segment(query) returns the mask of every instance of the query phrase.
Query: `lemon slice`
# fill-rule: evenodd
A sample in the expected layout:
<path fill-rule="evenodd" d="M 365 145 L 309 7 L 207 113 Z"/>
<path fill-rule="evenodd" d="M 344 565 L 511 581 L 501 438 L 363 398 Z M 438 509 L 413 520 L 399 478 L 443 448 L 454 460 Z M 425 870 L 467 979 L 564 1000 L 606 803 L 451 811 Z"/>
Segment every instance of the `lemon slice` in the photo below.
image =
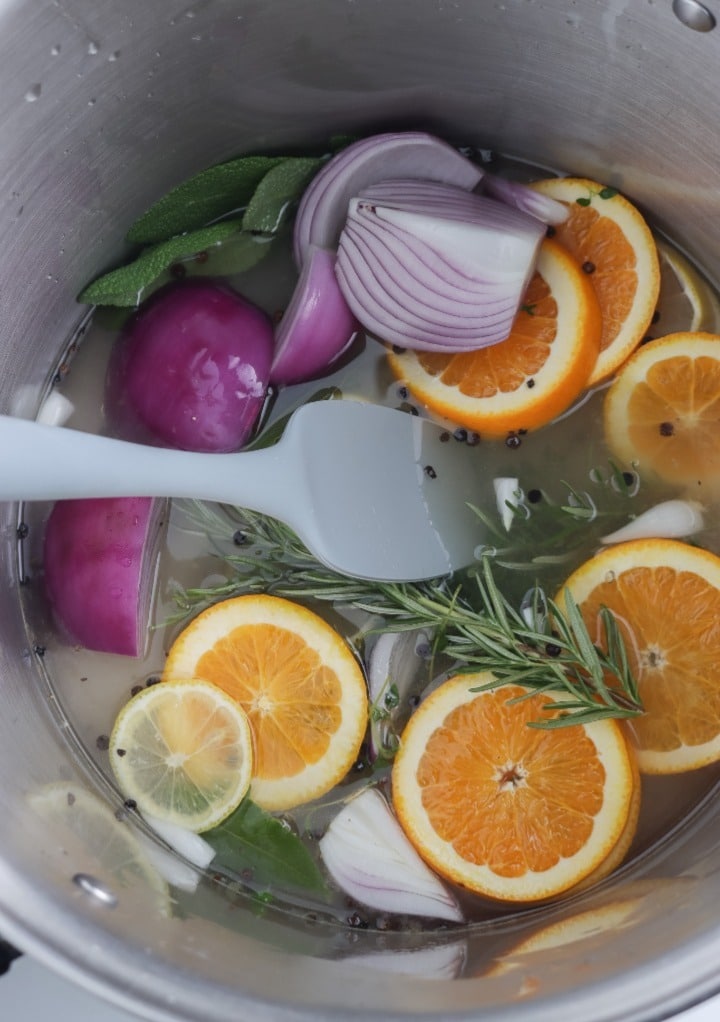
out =
<path fill-rule="evenodd" d="M 253 752 L 249 722 L 242 707 L 215 686 L 201 679 L 163 683 L 144 690 L 127 703 L 118 716 L 110 740 L 111 764 L 119 785 L 126 797 L 134 799 L 140 811 L 200 833 L 216 826 L 236 809 L 249 788 L 252 770 Z"/>
<path fill-rule="evenodd" d="M 85 873 L 102 882 L 110 890 L 116 893 L 134 891 L 148 909 L 147 889 L 150 889 L 156 900 L 157 907 L 163 915 L 171 915 L 171 900 L 167 883 L 149 860 L 136 835 L 128 824 L 119 820 L 108 806 L 90 791 L 75 782 L 59 782 L 46 785 L 28 796 L 28 803 L 50 832 L 64 864 L 71 863 L 74 872 Z"/>
<path fill-rule="evenodd" d="M 703 331 L 716 332 L 720 326 L 720 302 L 710 286 L 693 265 L 676 249 L 664 241 L 658 240 L 657 245 L 660 261 L 661 282 L 659 299 L 652 330 L 653 336 L 664 336 L 671 333 Z"/>

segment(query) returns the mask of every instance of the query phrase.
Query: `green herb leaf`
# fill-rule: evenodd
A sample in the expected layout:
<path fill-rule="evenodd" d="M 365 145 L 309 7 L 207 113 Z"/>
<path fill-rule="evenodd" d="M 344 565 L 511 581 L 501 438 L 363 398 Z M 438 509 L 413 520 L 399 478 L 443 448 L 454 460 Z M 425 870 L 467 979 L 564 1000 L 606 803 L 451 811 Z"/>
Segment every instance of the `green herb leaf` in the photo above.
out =
<path fill-rule="evenodd" d="M 247 205 L 261 181 L 268 172 L 285 161 L 285 157 L 247 156 L 208 168 L 179 185 L 164 196 L 134 223 L 127 234 L 127 241 L 144 244 L 154 244 L 202 227 Z"/>
<path fill-rule="evenodd" d="M 203 835 L 216 851 L 218 858 L 228 870 L 239 874 L 251 870 L 252 882 L 261 886 L 303 889 L 321 892 L 326 890 L 325 881 L 315 861 L 298 836 L 283 826 L 281 822 L 258 807 L 247 797 L 234 813 L 220 825 Z"/>
<path fill-rule="evenodd" d="M 82 291 L 78 297 L 78 301 L 89 304 L 123 306 L 136 306 L 143 291 L 149 286 L 171 265 L 178 260 L 192 256 L 209 247 L 219 243 L 240 230 L 239 221 L 225 221 L 203 229 L 179 236 L 146 249 L 132 262 L 98 278 Z"/>
<path fill-rule="evenodd" d="M 577 204 L 583 207 L 587 207 L 591 205 L 591 198 L 580 197 L 575 200 Z"/>
<path fill-rule="evenodd" d="M 604 200 L 614 198 L 618 193 L 618 189 L 608 186 L 602 188 L 598 194 L 600 198 Z"/>
<path fill-rule="evenodd" d="M 285 218 L 292 203 L 299 198 L 323 162 L 317 158 L 288 158 L 280 164 L 268 171 L 258 185 L 247 206 L 242 222 L 244 230 L 268 233 L 275 233 Z"/>

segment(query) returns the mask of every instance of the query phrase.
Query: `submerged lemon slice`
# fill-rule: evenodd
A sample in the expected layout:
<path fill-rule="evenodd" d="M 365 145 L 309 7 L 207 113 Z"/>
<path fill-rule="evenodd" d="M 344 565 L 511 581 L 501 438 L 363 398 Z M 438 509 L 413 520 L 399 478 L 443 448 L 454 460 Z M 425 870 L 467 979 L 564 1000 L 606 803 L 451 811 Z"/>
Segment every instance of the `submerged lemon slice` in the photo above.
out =
<path fill-rule="evenodd" d="M 658 304 L 650 333 L 654 338 L 682 331 L 707 331 L 714 332 L 720 329 L 720 304 L 711 287 L 692 264 L 676 249 L 663 240 L 658 240 L 657 245 L 660 261 L 661 284 Z"/>
<path fill-rule="evenodd" d="M 119 785 L 126 797 L 134 799 L 140 810 L 196 832 L 208 830 L 220 823 L 236 809 L 249 788 L 253 761 L 252 739 L 248 719 L 241 707 L 213 684 L 199 680 L 163 683 L 144 690 L 132 699 L 118 715 L 110 740 L 110 760 Z"/>

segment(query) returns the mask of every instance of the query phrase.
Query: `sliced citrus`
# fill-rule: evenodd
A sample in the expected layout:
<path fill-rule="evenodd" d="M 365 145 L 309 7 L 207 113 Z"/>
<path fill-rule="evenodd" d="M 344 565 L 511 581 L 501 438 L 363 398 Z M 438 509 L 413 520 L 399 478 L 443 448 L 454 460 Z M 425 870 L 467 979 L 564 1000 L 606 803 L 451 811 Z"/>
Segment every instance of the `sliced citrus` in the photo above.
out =
<path fill-rule="evenodd" d="M 555 896 L 573 887 L 602 863 L 623 834 L 631 808 L 634 790 L 633 768 L 627 744 L 618 722 L 610 720 L 546 730 L 528 726 L 533 721 L 550 718 L 559 712 L 544 708 L 557 698 L 547 693 L 514 701 L 528 692 L 517 685 L 472 692 L 473 687 L 493 681 L 491 673 L 453 677 L 433 692 L 411 718 L 403 734 L 392 777 L 394 803 L 399 820 L 422 856 L 443 876 L 476 892 L 505 901 L 530 902 Z"/>
<path fill-rule="evenodd" d="M 197 832 L 207 830 L 218 824 L 235 810 L 249 789 L 252 766 L 252 739 L 247 718 L 241 708 L 220 689 L 202 680 L 189 680 L 161 684 L 144 689 L 124 706 L 117 718 L 110 739 L 110 761 L 121 791 L 136 802 L 140 810 Z"/>
<path fill-rule="evenodd" d="M 591 285 L 572 257 L 555 242 L 545 241 L 542 245 L 536 269 L 508 340 L 476 351 L 452 354 L 413 351 L 389 352 L 388 357 L 392 371 L 427 408 L 450 421 L 495 437 L 513 432 L 538 428 L 565 410 L 582 391 L 597 358 L 602 318 Z"/>
<path fill-rule="evenodd" d="M 168 885 L 150 861 L 137 835 L 127 822 L 121 821 L 107 804 L 82 785 L 69 781 L 48 784 L 28 795 L 28 803 L 54 837 L 47 851 L 56 847 L 64 869 L 71 863 L 73 874 L 84 874 L 103 886 L 110 895 L 122 895 L 124 904 L 130 890 L 148 911 L 152 907 L 148 901 L 148 892 L 162 915 L 171 915 L 171 901 Z"/>
<path fill-rule="evenodd" d="M 558 178 L 535 182 L 533 188 L 566 204 L 570 210 L 567 220 L 555 227 L 555 239 L 567 247 L 585 269 L 597 296 L 602 314 L 602 331 L 599 356 L 588 383 L 593 385 L 610 376 L 625 360 L 646 335 L 656 309 L 660 284 L 659 260 L 653 236 L 639 211 L 615 190 L 590 180 L 573 178 Z"/>
<path fill-rule="evenodd" d="M 642 782 L 635 748 L 631 747 L 629 751 L 633 774 L 633 790 L 628 817 L 624 828 L 619 838 L 606 857 L 595 870 L 574 887 L 572 893 L 578 893 L 595 885 L 613 873 L 619 868 L 628 854 L 637 833 L 638 826 L 642 804 Z"/>
<path fill-rule="evenodd" d="M 681 252 L 664 240 L 658 240 L 657 245 L 660 262 L 661 284 L 657 310 L 653 318 L 650 334 L 656 338 L 678 332 L 715 331 L 720 330 L 720 303 L 713 289 L 694 266 Z"/>
<path fill-rule="evenodd" d="M 714 493 L 720 486 L 720 336 L 700 333 L 678 333 L 650 342 L 638 350 L 621 370 L 606 395 L 604 409 L 604 424 L 607 443 L 618 458 L 636 467 L 642 477 L 657 477 L 667 482 Z"/>
<path fill-rule="evenodd" d="M 602 939 L 638 922 L 639 910 L 642 904 L 642 897 L 619 899 L 608 904 L 586 910 L 542 927 L 520 941 L 503 954 L 483 975 L 490 977 L 500 976 L 529 964 L 527 957 L 542 956 L 548 952 L 552 965 L 557 963 L 557 950 L 570 945 L 574 947 L 578 942 Z"/>
<path fill-rule="evenodd" d="M 204 611 L 182 632 L 169 651 L 164 674 L 166 678 L 199 677 L 216 684 L 241 705 L 250 722 L 254 748 L 254 763 L 251 796 L 256 803 L 268 810 L 284 810 L 321 796 L 341 780 L 355 761 L 366 730 L 368 713 L 366 684 L 362 670 L 346 642 L 319 616 L 292 601 L 265 595 L 249 595 L 226 600 Z"/>
<path fill-rule="evenodd" d="M 651 539 L 628 542 L 602 551 L 572 574 L 565 584 L 579 605 L 591 635 L 600 643 L 602 639 L 598 625 L 600 607 L 605 606 L 615 615 L 626 643 L 630 664 L 637 681 L 644 714 L 632 720 L 631 728 L 637 746 L 640 771 L 655 774 L 680 773 L 720 760 L 720 556 L 675 540 Z M 562 607 L 564 589 L 557 599 Z"/>

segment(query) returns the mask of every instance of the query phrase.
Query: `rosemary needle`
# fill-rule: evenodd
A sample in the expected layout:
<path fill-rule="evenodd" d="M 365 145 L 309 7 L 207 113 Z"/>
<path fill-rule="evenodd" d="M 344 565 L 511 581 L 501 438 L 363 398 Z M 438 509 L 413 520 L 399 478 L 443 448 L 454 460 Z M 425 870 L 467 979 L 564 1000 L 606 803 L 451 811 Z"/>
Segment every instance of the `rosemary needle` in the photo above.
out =
<path fill-rule="evenodd" d="M 594 644 L 571 593 L 565 592 L 565 613 L 537 587 L 522 613 L 503 596 L 494 579 L 489 557 L 482 558 L 475 569 L 456 577 L 409 583 L 390 583 L 346 577 L 317 562 L 293 532 L 281 522 L 253 511 L 190 502 L 186 507 L 189 520 L 218 543 L 218 553 L 234 573 L 226 583 L 214 588 L 181 590 L 174 594 L 180 618 L 226 597 L 261 591 L 288 598 L 350 605 L 384 621 L 383 631 L 432 630 L 435 650 L 454 662 L 456 671 L 488 670 L 495 676 L 491 686 L 520 684 L 531 693 L 565 691 L 567 698 L 559 704 L 560 715 L 536 725 L 545 728 L 587 723 L 598 719 L 631 717 L 643 712 L 622 636 L 613 615 L 605 608 L 601 613 L 604 646 Z"/>

